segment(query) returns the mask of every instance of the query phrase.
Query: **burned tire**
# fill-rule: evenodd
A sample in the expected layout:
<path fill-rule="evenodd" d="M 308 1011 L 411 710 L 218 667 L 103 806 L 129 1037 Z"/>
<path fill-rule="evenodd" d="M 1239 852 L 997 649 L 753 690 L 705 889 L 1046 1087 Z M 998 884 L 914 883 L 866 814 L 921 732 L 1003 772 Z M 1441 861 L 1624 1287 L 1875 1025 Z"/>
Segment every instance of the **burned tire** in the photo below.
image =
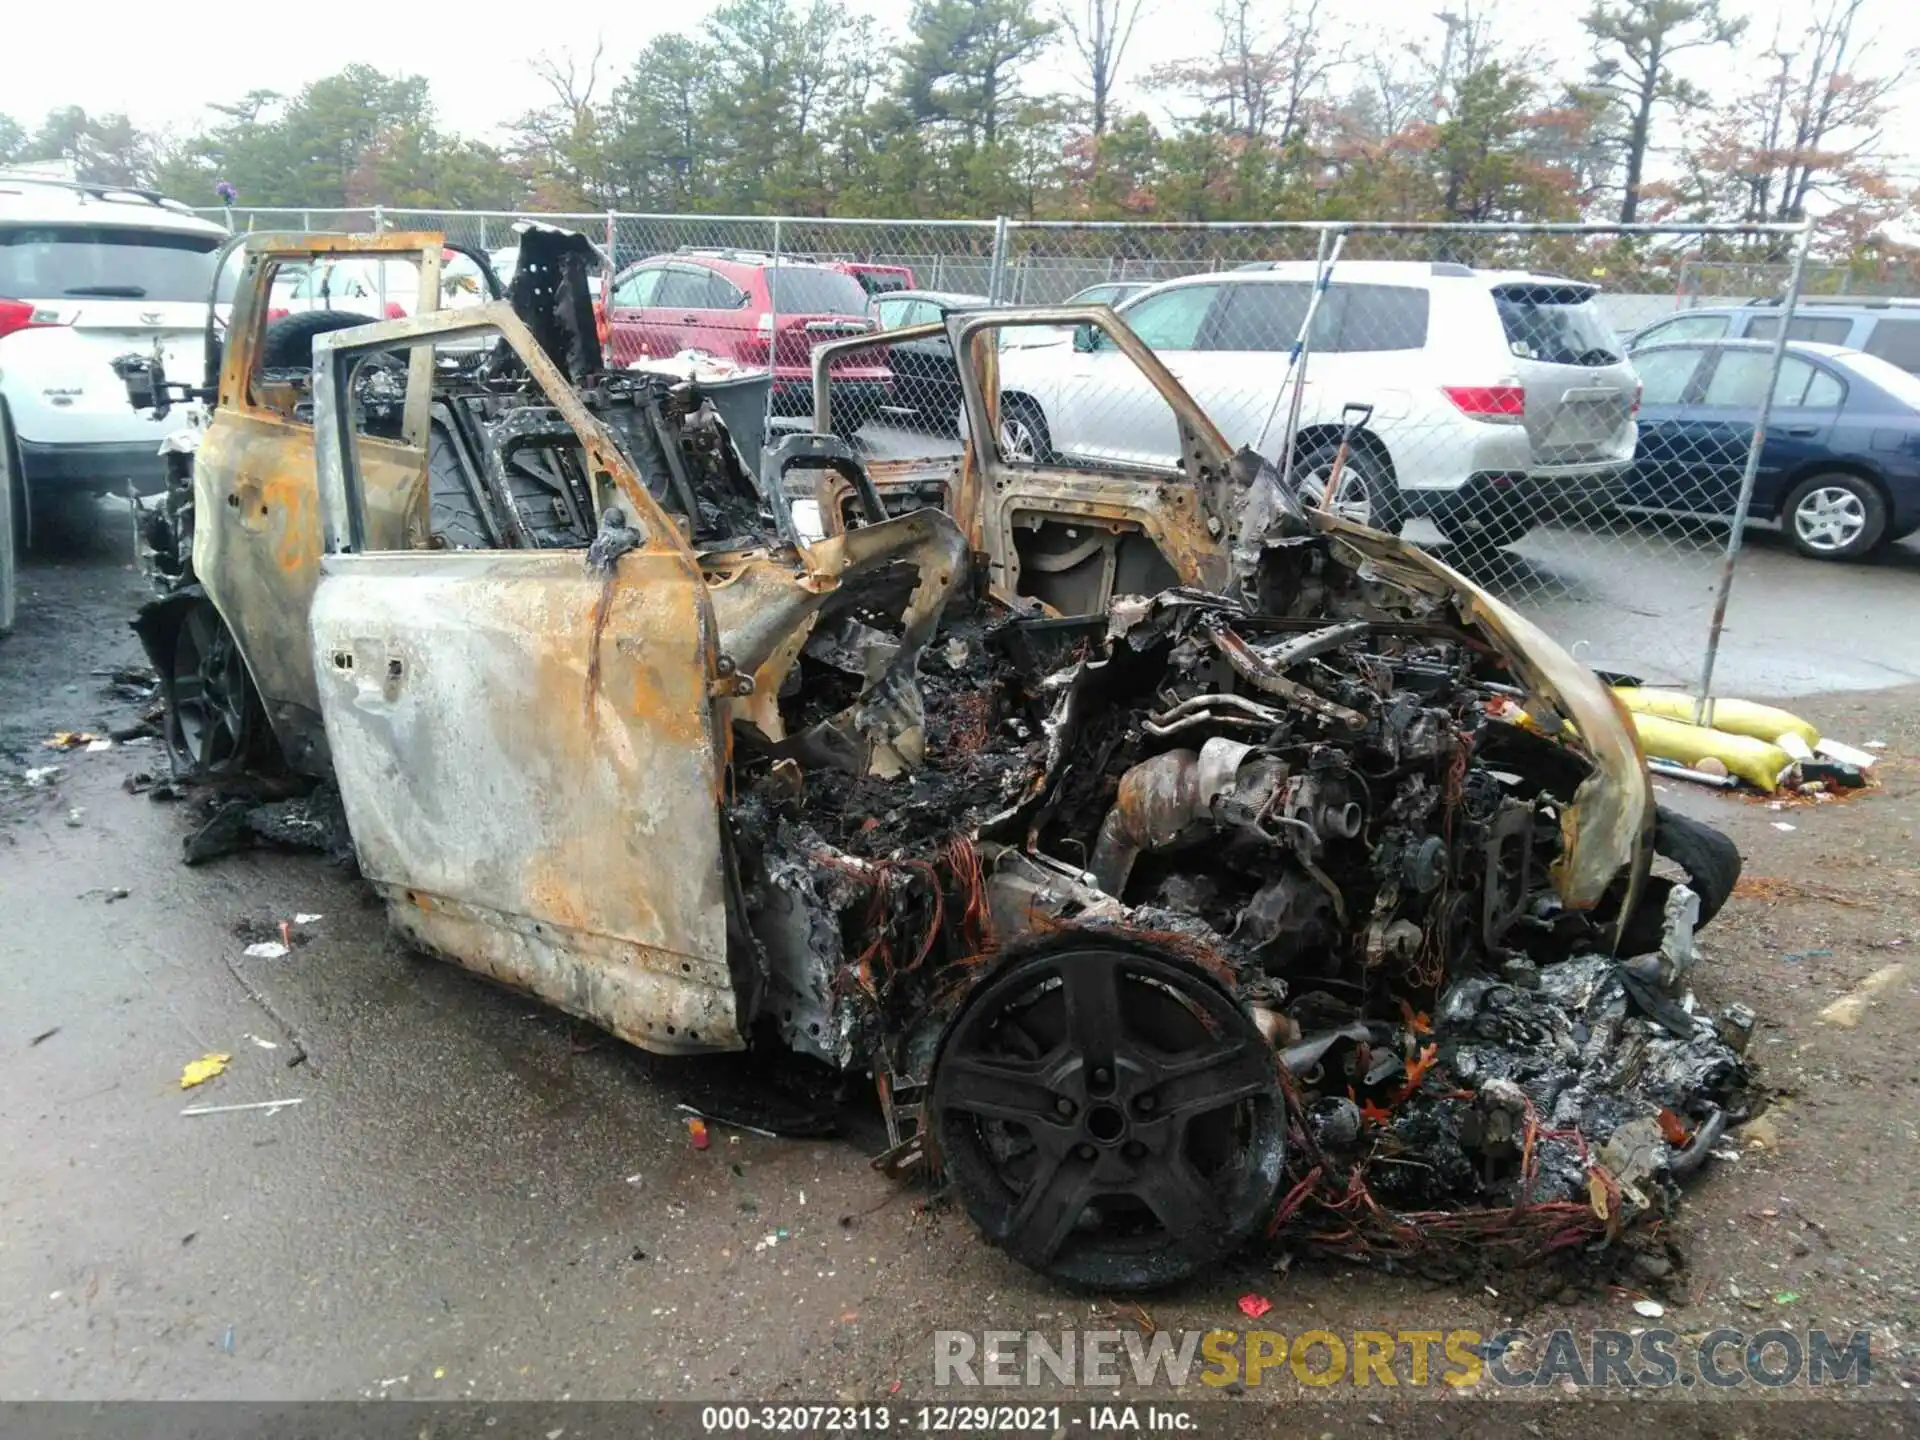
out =
<path fill-rule="evenodd" d="M 932 1144 L 976 1225 L 1017 1260 L 1059 1282 L 1104 1290 L 1135 1290 L 1177 1283 L 1224 1259 L 1253 1236 L 1272 1215 L 1285 1156 L 1285 1111 L 1274 1052 L 1226 987 L 1189 961 L 1118 937 L 1061 937 L 1004 960 L 969 996 L 943 1034 L 932 1072 Z"/>
<path fill-rule="evenodd" d="M 287 315 L 269 323 L 262 339 L 259 368 L 270 370 L 303 369 L 311 365 L 313 357 L 313 339 L 318 335 L 377 322 L 375 317 L 351 312 L 324 310 Z"/>
<path fill-rule="evenodd" d="M 1729 899 L 1742 871 L 1742 858 L 1735 843 L 1718 829 L 1663 806 L 1656 808 L 1655 853 L 1680 867 L 1700 901 L 1699 925 L 1705 927 Z M 1636 908 L 1623 932 L 1618 952 L 1625 958 L 1658 950 L 1663 936 L 1665 902 L 1675 883 L 1666 877 L 1654 876 L 1648 879 Z"/>
<path fill-rule="evenodd" d="M 237 774 L 255 768 L 270 751 L 271 734 L 262 703 L 236 641 L 217 609 L 196 587 L 144 611 L 135 623 L 161 677 L 164 712 L 163 735 L 177 774 L 198 779 Z"/>

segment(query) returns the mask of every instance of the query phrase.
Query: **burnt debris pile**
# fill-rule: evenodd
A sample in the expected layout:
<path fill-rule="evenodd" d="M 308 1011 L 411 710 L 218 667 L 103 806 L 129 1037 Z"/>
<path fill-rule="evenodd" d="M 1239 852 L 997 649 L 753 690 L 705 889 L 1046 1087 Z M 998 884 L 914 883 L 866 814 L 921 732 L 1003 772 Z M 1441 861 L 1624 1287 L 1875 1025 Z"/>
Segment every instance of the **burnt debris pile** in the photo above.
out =
<path fill-rule="evenodd" d="M 1233 1244 L 1259 1231 L 1347 1253 L 1410 1255 L 1457 1244 L 1534 1255 L 1606 1237 L 1667 1204 L 1747 1105 L 1746 1011 L 1706 1018 L 1685 989 L 1694 923 L 1726 900 L 1739 858 L 1717 833 L 1660 811 L 1660 848 L 1686 860 L 1692 885 L 1622 873 L 1595 905 L 1567 905 L 1560 882 L 1577 794 L 1596 768 L 1567 732 L 1529 718 L 1521 679 L 1450 602 L 1387 591 L 1320 542 L 1297 554 L 1285 612 L 1264 614 L 1221 596 L 1177 589 L 1078 620 L 1015 614 L 988 602 L 949 612 L 918 666 L 925 718 L 920 764 L 900 774 L 746 761 L 732 817 L 783 1040 L 843 1064 L 869 1062 L 894 1094 L 923 1093 L 932 1147 L 982 1228 L 1022 1259 L 1064 1279 L 1129 1286 L 1177 1278 L 1217 1252 L 1182 1238 L 1203 1225 Z M 810 641 L 788 704 L 796 722 L 850 703 L 889 645 L 883 616 L 871 615 Z"/>

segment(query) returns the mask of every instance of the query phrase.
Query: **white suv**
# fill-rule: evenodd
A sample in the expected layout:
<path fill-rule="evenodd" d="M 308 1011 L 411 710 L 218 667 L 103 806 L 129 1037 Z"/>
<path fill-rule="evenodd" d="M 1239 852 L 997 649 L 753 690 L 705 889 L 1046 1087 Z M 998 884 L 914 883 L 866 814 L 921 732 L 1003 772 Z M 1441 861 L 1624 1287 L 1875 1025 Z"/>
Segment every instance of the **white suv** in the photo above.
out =
<path fill-rule="evenodd" d="M 149 192 L 0 174 L 0 445 L 16 488 L 39 510 L 72 498 L 124 490 L 128 480 L 147 493 L 164 482 L 163 425 L 127 406 L 127 388 L 111 367 L 112 360 L 133 351 L 147 356 L 160 341 L 170 373 L 197 378 L 204 367 L 204 336 L 217 249 L 227 237 L 225 229 Z"/>
<path fill-rule="evenodd" d="M 1428 515 L 1455 542 L 1498 545 L 1518 538 L 1538 520 L 1606 498 L 1630 468 L 1636 442 L 1637 377 L 1586 284 L 1525 273 L 1475 270 L 1451 263 L 1353 261 L 1337 264 L 1317 317 L 1306 372 L 1294 469 L 1312 493 L 1329 475 L 1347 406 L 1371 405 L 1333 503 L 1352 518 L 1394 531 L 1411 515 Z M 1313 262 L 1278 262 L 1165 282 L 1125 300 L 1116 311 L 1174 372 L 1230 441 L 1280 459 L 1289 418 L 1283 382 L 1317 274 Z M 1007 352 L 1001 361 L 1003 447 L 1042 463 L 1057 456 L 1174 468 L 1179 461 L 1175 421 L 1133 365 L 1086 327 L 1061 344 Z"/>

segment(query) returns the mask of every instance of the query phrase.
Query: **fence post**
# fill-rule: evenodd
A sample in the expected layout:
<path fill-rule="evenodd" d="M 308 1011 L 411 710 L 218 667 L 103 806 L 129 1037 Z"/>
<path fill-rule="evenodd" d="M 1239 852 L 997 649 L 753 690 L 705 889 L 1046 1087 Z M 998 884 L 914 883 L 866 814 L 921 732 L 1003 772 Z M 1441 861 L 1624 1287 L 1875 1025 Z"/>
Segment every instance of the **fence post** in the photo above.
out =
<path fill-rule="evenodd" d="M 386 227 L 385 220 L 384 205 L 376 204 L 373 208 L 372 222 L 373 226 L 373 233 L 378 234 L 384 233 Z"/>
<path fill-rule="evenodd" d="M 1789 330 L 1800 297 L 1813 231 L 1812 219 L 1803 222 L 1772 347 L 1768 382 L 1761 400 L 1740 485 L 1712 611 L 1694 717 L 1696 723 L 1712 725 L 1711 687 L 1737 559 L 1743 544 L 1744 531 L 1773 405 L 1773 394 L 1784 359 Z"/>
<path fill-rule="evenodd" d="M 993 246 L 989 272 L 988 299 L 991 303 L 998 304 L 1002 298 L 1009 234 L 1009 221 L 1004 215 L 995 218 Z"/>
<path fill-rule="evenodd" d="M 487 217 L 481 214 L 478 218 L 478 248 L 482 254 L 489 254 Z"/>
<path fill-rule="evenodd" d="M 307 210 L 302 210 L 302 228 L 304 232 L 310 233 L 312 229 L 311 212 Z"/>
<path fill-rule="evenodd" d="M 617 228 L 617 212 L 610 208 L 606 215 L 606 252 L 608 265 L 614 269 L 618 268 L 616 256 Z"/>
<path fill-rule="evenodd" d="M 763 445 L 772 443 L 773 437 L 774 398 L 778 383 L 779 311 L 779 293 L 778 270 L 781 262 L 782 236 L 782 219 L 777 215 L 772 218 L 772 265 L 768 280 L 769 309 L 768 360 L 768 384 L 765 413 L 763 419 Z M 812 413 L 817 415 L 821 397 L 813 396 Z"/>

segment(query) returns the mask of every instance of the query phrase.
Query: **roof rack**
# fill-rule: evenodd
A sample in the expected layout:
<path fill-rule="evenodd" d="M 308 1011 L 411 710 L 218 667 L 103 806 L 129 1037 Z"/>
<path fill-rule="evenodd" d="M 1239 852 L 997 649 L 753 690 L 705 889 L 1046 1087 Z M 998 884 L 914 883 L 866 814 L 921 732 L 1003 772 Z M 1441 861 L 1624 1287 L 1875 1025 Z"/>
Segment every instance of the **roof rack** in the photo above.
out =
<path fill-rule="evenodd" d="M 684 246 L 675 248 L 674 254 L 719 259 L 749 264 L 798 263 L 820 263 L 817 256 L 810 252 L 782 251 L 777 257 L 769 252 L 732 247 Z"/>
<path fill-rule="evenodd" d="M 160 207 L 187 214 L 194 214 L 190 207 L 157 191 L 137 186 L 74 181 L 28 173 L 15 172 L 0 168 L 0 187 L 30 185 L 64 190 L 102 200 L 123 197 L 134 197 Z"/>
<path fill-rule="evenodd" d="M 1819 308 L 1882 309 L 1920 307 L 1920 299 L 1908 297 L 1864 296 L 1839 295 L 1835 296 L 1808 296 L 1803 294 L 1796 302 L 1796 312 Z M 1752 298 L 1744 302 L 1745 307 L 1763 307 L 1780 308 L 1785 298 L 1778 296 Z"/>

